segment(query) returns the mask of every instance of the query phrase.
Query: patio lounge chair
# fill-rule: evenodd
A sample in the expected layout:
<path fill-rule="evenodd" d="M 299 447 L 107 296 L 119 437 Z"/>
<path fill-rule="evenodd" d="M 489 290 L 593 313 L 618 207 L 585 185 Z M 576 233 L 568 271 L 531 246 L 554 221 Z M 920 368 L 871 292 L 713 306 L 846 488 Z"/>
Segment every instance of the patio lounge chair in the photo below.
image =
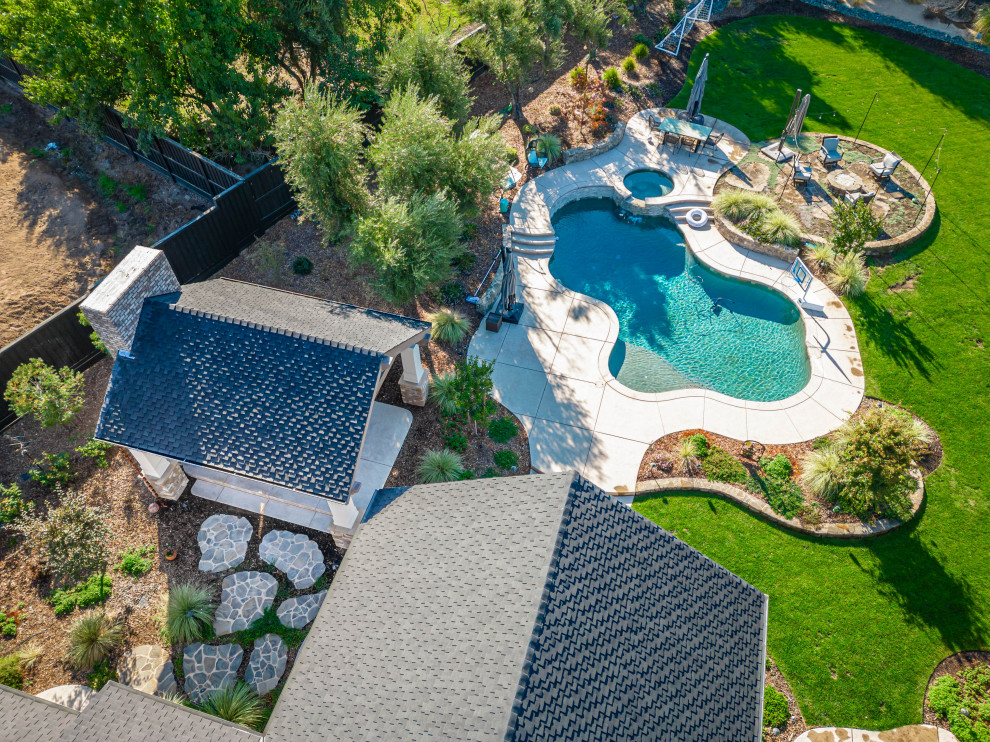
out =
<path fill-rule="evenodd" d="M 873 176 L 878 179 L 890 178 L 902 160 L 896 153 L 891 152 L 886 155 L 882 161 L 869 164 L 869 168 Z"/>
<path fill-rule="evenodd" d="M 808 183 L 812 178 L 813 173 L 810 165 L 801 164 L 799 157 L 795 162 L 794 167 L 793 180 L 797 183 Z"/>
<path fill-rule="evenodd" d="M 860 201 L 869 204 L 876 197 L 876 192 L 872 192 L 866 193 L 862 192 L 845 194 L 845 200 L 851 204 L 855 204 Z"/>
<path fill-rule="evenodd" d="M 842 158 L 842 154 L 839 148 L 839 141 L 838 137 L 824 137 L 819 155 L 824 165 L 838 164 Z"/>
<path fill-rule="evenodd" d="M 529 142 L 526 147 L 527 163 L 532 167 L 539 169 L 545 168 L 548 162 L 548 157 L 540 155 L 537 149 L 537 141 L 534 139 Z"/>

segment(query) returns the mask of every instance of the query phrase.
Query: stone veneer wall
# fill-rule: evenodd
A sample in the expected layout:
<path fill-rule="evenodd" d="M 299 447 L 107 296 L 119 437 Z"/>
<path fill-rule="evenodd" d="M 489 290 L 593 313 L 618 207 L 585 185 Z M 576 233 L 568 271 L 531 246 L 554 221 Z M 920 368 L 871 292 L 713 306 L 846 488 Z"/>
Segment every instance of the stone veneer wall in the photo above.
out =
<path fill-rule="evenodd" d="M 792 262 L 799 256 L 799 249 L 779 244 L 768 245 L 760 242 L 743 232 L 725 218 L 715 214 L 713 218 L 717 229 L 722 236 L 730 242 L 741 247 L 775 258 Z"/>
<path fill-rule="evenodd" d="M 586 160 L 601 154 L 610 150 L 617 146 L 622 140 L 626 123 L 624 122 L 618 122 L 615 129 L 606 139 L 593 144 L 581 146 L 568 149 L 563 152 L 563 160 L 564 164 L 570 164 Z"/>
<path fill-rule="evenodd" d="M 94 290 L 81 305 L 81 310 L 107 348 L 112 359 L 121 350 L 128 350 L 131 346 L 144 301 L 148 297 L 180 291 L 181 287 L 166 257 L 162 251 L 137 245 L 113 271 Z"/>

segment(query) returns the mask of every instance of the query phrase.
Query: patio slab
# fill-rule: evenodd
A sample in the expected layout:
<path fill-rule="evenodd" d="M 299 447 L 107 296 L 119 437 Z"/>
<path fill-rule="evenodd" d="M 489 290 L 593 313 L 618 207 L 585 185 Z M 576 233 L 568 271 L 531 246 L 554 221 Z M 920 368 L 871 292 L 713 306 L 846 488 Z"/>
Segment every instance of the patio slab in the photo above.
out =
<path fill-rule="evenodd" d="M 548 369 L 552 364 L 561 333 L 550 331 L 544 328 L 510 324 L 502 326 L 505 337 L 497 358 L 499 362 L 514 366 L 536 370 Z M 487 332 L 482 325 L 480 332 Z"/>
<path fill-rule="evenodd" d="M 528 431 L 532 466 L 540 472 L 566 471 L 571 469 L 582 471 L 587 460 L 593 434 L 592 430 L 560 424 L 541 419 L 533 419 Z"/>
<path fill-rule="evenodd" d="M 583 428 L 594 429 L 595 424 L 604 391 L 604 382 L 595 383 L 564 376 L 550 375 L 536 417 L 544 420 Z"/>
<path fill-rule="evenodd" d="M 532 416 L 537 414 L 547 382 L 547 375 L 544 371 L 523 368 L 495 362 L 492 376 L 495 399 L 516 414 Z"/>

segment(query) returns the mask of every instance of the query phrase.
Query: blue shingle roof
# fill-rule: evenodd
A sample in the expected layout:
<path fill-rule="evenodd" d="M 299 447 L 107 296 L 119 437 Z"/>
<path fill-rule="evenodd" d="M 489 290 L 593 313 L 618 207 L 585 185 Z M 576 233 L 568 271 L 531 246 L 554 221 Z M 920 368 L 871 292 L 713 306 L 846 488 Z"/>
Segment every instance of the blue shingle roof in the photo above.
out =
<path fill-rule="evenodd" d="M 759 739 L 761 724 L 765 599 L 764 594 L 576 475 L 570 491 L 506 738 L 508 742 L 675 740 L 679 742 L 739 742 Z"/>
<path fill-rule="evenodd" d="M 329 341 L 175 306 L 176 294 L 146 299 L 130 353 L 117 356 L 95 437 L 186 462 L 210 466 L 312 494 L 343 500 L 348 496 L 383 357 L 376 352 L 333 346 Z"/>

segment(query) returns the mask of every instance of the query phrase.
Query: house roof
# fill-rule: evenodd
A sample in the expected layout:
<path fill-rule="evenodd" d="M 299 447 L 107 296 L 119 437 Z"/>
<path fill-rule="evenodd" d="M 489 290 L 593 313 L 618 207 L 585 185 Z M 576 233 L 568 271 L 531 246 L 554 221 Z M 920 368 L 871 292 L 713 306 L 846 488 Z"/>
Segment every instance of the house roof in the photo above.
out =
<path fill-rule="evenodd" d="M 172 294 L 146 299 L 130 352 L 117 357 L 95 434 L 97 438 L 181 461 L 205 465 L 320 496 L 347 500 L 377 383 L 385 357 L 375 350 L 346 347 L 328 338 L 317 338 L 286 327 L 263 326 L 243 317 L 228 317 L 193 308 L 199 295 L 184 288 L 182 295 Z"/>
<path fill-rule="evenodd" d="M 177 307 L 283 330 L 380 354 L 393 355 L 400 349 L 420 341 L 430 330 L 430 323 L 403 316 L 228 279 L 214 279 L 183 286 L 181 294 L 175 302 Z"/>
<path fill-rule="evenodd" d="M 762 593 L 572 473 L 479 480 L 396 490 L 364 525 L 347 552 L 266 729 L 268 742 L 345 739 L 598 740 L 755 740 L 760 735 L 766 599 Z"/>
<path fill-rule="evenodd" d="M 56 742 L 62 733 L 74 723 L 78 716 L 78 712 L 60 705 L 17 690 L 0 685 L 0 742 L 21 742 L 28 740 L 35 742 Z"/>

